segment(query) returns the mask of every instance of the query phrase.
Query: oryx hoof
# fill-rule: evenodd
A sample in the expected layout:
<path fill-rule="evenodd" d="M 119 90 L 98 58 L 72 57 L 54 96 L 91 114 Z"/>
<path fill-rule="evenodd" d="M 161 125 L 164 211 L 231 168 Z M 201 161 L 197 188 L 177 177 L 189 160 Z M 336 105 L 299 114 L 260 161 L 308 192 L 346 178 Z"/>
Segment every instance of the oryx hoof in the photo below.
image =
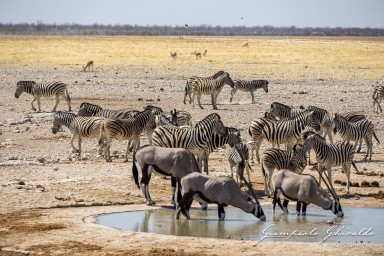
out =
<path fill-rule="evenodd" d="M 147 205 L 150 206 L 154 206 L 155 204 L 155 202 L 151 201 L 147 202 Z"/>
<path fill-rule="evenodd" d="M 296 216 L 300 216 L 300 212 L 296 211 Z"/>
<path fill-rule="evenodd" d="M 173 209 L 176 209 L 176 204 L 174 200 L 172 200 L 171 205 Z"/>
<path fill-rule="evenodd" d="M 202 210 L 207 210 L 208 206 L 206 203 L 201 203 L 200 206 Z"/>
<path fill-rule="evenodd" d="M 306 216 L 306 212 L 302 212 L 302 216 Z"/>

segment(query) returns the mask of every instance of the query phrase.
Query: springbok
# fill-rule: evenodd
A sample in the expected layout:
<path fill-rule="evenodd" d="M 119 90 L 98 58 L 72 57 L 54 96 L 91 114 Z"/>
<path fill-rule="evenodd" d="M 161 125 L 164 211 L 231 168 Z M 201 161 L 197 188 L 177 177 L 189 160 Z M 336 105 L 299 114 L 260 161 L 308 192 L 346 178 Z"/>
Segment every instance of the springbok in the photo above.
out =
<path fill-rule="evenodd" d="M 171 176 L 172 182 L 172 207 L 176 207 L 175 199 L 176 183 L 178 184 L 177 201 L 179 202 L 181 198 L 180 185 L 180 179 L 190 173 L 200 171 L 196 160 L 190 152 L 182 148 L 167 148 L 156 146 L 147 145 L 138 149 L 133 155 L 132 173 L 136 185 L 140 188 L 138 178 L 138 166 L 141 170 L 142 174 L 141 182 L 140 182 L 145 201 L 148 205 L 153 205 L 156 203 L 151 199 L 148 187 L 152 171 L 148 167 L 152 167 L 157 173 L 168 176 Z"/>
<path fill-rule="evenodd" d="M 177 57 L 177 52 L 170 52 L 171 57 L 174 59 L 178 58 Z"/>
<path fill-rule="evenodd" d="M 308 204 L 314 204 L 326 210 L 330 210 L 338 217 L 343 217 L 344 215 L 339 200 L 333 187 L 331 182 L 326 174 L 327 182 L 320 173 L 321 177 L 329 190 L 330 194 L 324 190 L 313 176 L 309 175 L 301 175 L 288 170 L 283 169 L 274 172 L 272 176 L 273 200 L 273 214 L 275 211 L 276 202 L 285 213 L 288 213 L 288 206 L 289 200 L 297 201 L 296 214 L 300 216 L 300 209 L 302 212 L 302 216 L 306 215 L 306 208 Z M 283 205 L 281 205 L 279 194 L 282 194 L 284 198 Z"/>
<path fill-rule="evenodd" d="M 89 60 L 84 68 L 83 66 L 83 71 L 86 71 L 87 68 L 89 72 L 92 67 L 92 73 L 93 71 L 94 62 L 91 60 L 90 61 Z"/>

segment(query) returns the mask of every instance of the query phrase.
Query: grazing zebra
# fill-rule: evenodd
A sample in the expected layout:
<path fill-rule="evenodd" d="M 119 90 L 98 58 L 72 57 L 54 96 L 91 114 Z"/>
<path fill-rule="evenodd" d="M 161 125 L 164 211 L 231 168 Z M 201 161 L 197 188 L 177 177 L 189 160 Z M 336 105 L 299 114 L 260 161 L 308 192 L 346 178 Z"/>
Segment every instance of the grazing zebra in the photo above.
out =
<path fill-rule="evenodd" d="M 126 119 L 106 119 L 102 122 L 99 140 L 99 145 L 102 145 L 104 149 L 104 156 L 107 162 L 111 162 L 110 150 L 110 146 L 112 139 L 123 140 L 128 140 L 127 149 L 125 159 L 125 161 L 128 161 L 128 156 L 129 152 L 140 147 L 140 137 L 141 133 L 145 131 L 154 129 L 155 125 L 155 118 L 151 110 L 147 109 L 137 114 L 133 117 Z"/>
<path fill-rule="evenodd" d="M 129 108 L 118 110 L 104 109 L 96 104 L 92 104 L 87 102 L 84 102 L 80 104 L 80 108 L 77 114 L 79 116 L 95 116 L 109 118 L 113 118 L 126 119 L 132 117 L 136 114 L 140 112 L 141 111 L 131 109 Z"/>
<path fill-rule="evenodd" d="M 238 168 L 239 170 L 238 165 L 243 162 L 244 165 L 247 172 L 248 178 L 249 183 L 250 181 L 250 169 L 253 173 L 253 171 L 249 163 L 249 150 L 246 144 L 242 143 L 238 143 L 229 149 L 228 154 L 228 160 L 230 164 L 230 177 L 233 178 L 233 169 L 235 166 L 237 170 Z M 239 176 L 244 176 L 242 172 L 239 174 L 236 170 L 236 182 L 239 183 L 240 187 L 242 186 L 242 180 L 239 181 Z M 243 171 L 245 169 L 241 168 L 239 168 Z"/>
<path fill-rule="evenodd" d="M 56 103 L 52 111 L 52 112 L 56 112 L 56 108 L 58 105 L 60 100 L 60 96 L 66 100 L 68 105 L 69 111 L 71 111 L 70 98 L 69 93 L 68 95 L 67 85 L 61 82 L 40 83 L 38 84 L 33 81 L 17 81 L 17 86 L 15 94 L 15 98 L 19 98 L 20 95 L 24 92 L 31 94 L 33 97 L 33 101 L 32 99 L 31 104 L 32 108 L 35 112 L 36 110 L 33 103 L 37 100 L 38 106 L 38 112 L 42 111 L 41 110 L 40 103 L 40 97 L 45 97 L 56 96 Z"/>
<path fill-rule="evenodd" d="M 280 120 L 287 119 L 291 119 L 295 117 L 298 114 L 304 110 L 302 108 L 298 109 L 294 109 L 284 104 L 277 102 L 273 102 L 271 105 L 270 109 L 268 112 L 273 116 L 276 118 L 279 118 Z"/>
<path fill-rule="evenodd" d="M 350 177 L 350 169 L 352 164 L 357 171 L 357 168 L 353 161 L 355 150 L 353 145 L 346 141 L 334 144 L 327 144 L 325 138 L 316 133 L 312 131 L 308 131 L 303 134 L 304 142 L 304 147 L 307 151 L 312 148 L 315 151 L 318 164 L 319 178 L 319 182 L 321 185 L 321 177 L 323 169 L 327 169 L 328 173 L 328 178 L 332 184 L 331 167 L 342 166 L 342 169 L 346 175 L 347 181 L 346 193 L 349 193 Z"/>
<path fill-rule="evenodd" d="M 373 102 L 373 112 L 377 113 L 381 113 L 382 111 L 382 109 L 380 105 L 382 100 L 384 99 L 384 86 L 382 85 L 380 86 L 376 86 L 374 89 L 373 96 L 372 94 Z"/>
<path fill-rule="evenodd" d="M 223 88 L 224 85 L 227 84 L 233 87 L 234 84 L 230 76 L 227 72 L 224 72 L 223 74 L 218 77 L 214 79 L 208 78 L 197 78 L 193 80 L 192 85 L 192 105 L 194 108 L 194 100 L 197 93 L 197 101 L 201 109 L 203 109 L 200 100 L 202 94 L 211 95 L 211 100 L 213 107 L 213 109 L 217 109 L 217 98 L 219 94 Z"/>
<path fill-rule="evenodd" d="M 81 154 L 81 143 L 83 138 L 91 139 L 97 137 L 100 133 L 100 128 L 101 122 L 105 119 L 101 117 L 80 117 L 72 113 L 66 112 L 59 112 L 54 113 L 53 117 L 54 117 L 52 129 L 52 133 L 56 134 L 63 125 L 67 127 L 73 135 L 71 139 L 72 153 L 77 153 Z M 77 136 L 78 140 L 78 150 L 73 144 L 73 142 Z M 100 147 L 99 152 L 100 156 L 102 153 Z"/>
<path fill-rule="evenodd" d="M 223 147 L 227 144 L 231 147 L 241 142 L 240 132 L 237 128 L 227 127 L 226 135 L 225 136 L 217 134 L 212 134 L 210 138 L 207 142 L 207 145 L 204 151 L 203 159 L 204 163 L 204 170 L 208 175 L 208 164 L 209 154 L 218 149 L 219 148 Z"/>
<path fill-rule="evenodd" d="M 239 90 L 245 92 L 250 92 L 252 99 L 252 104 L 255 104 L 254 93 L 257 89 L 262 88 L 263 88 L 266 93 L 268 93 L 268 84 L 269 84 L 267 80 L 254 80 L 250 81 L 240 80 L 235 80 L 234 83 L 234 85 L 231 91 L 230 102 L 232 102 L 233 97 L 237 90 Z"/>
<path fill-rule="evenodd" d="M 192 101 L 192 83 L 195 79 L 199 79 L 203 77 L 194 76 L 189 78 L 188 78 L 185 86 L 184 103 L 185 104 L 186 104 L 186 100 L 187 94 L 189 97 L 189 102 L 191 105 Z M 225 71 L 221 70 L 217 72 L 212 76 L 208 77 L 206 78 L 208 79 L 215 79 L 221 75 L 225 73 L 223 72 Z"/>
<path fill-rule="evenodd" d="M 333 118 L 330 113 L 326 110 L 315 106 L 308 106 L 307 109 L 312 110 L 314 111 L 314 115 L 317 119 L 320 125 L 320 129 L 327 135 L 329 139 L 331 144 L 333 143 L 332 133 L 333 123 Z"/>
<path fill-rule="evenodd" d="M 86 71 L 87 68 L 89 72 L 92 67 L 92 73 L 93 71 L 94 62 L 91 60 L 90 61 L 89 60 L 84 68 L 83 66 L 83 71 Z"/>
<path fill-rule="evenodd" d="M 274 171 L 275 170 L 287 169 L 296 173 L 301 174 L 306 166 L 307 165 L 306 156 L 306 152 L 302 145 L 298 144 L 295 144 L 291 151 L 287 151 L 279 149 L 273 148 L 266 150 L 262 156 L 260 163 L 262 171 L 264 177 L 265 193 L 268 197 L 271 197 L 272 186 L 271 182 L 271 178 Z"/>
<path fill-rule="evenodd" d="M 262 118 L 255 119 L 251 124 L 248 131 L 253 140 L 252 155 L 251 159 L 253 160 L 253 151 L 256 150 L 257 161 L 259 161 L 259 150 L 262 140 L 265 139 L 269 141 L 272 145 L 273 148 L 276 144 L 279 148 L 279 144 L 286 143 L 286 150 L 291 150 L 292 146 L 299 140 L 301 139 L 301 134 L 308 126 L 316 130 L 320 129 L 318 122 L 312 110 L 306 110 L 294 116 L 295 118 L 286 120 L 278 121 L 272 121 L 268 119 Z"/>
<path fill-rule="evenodd" d="M 372 156 L 373 150 L 372 136 L 374 136 L 377 142 L 380 143 L 374 131 L 374 125 L 371 120 L 367 119 L 353 123 L 349 122 L 344 118 L 337 114 L 335 114 L 334 123 L 334 133 L 338 132 L 344 141 L 356 141 L 354 147 L 355 151 L 358 142 L 364 138 L 367 148 L 366 154 L 363 160 L 367 160 L 369 155 L 368 163 L 370 161 Z"/>
<path fill-rule="evenodd" d="M 220 116 L 216 113 L 212 113 L 199 122 L 192 128 L 181 128 L 169 126 L 163 126 L 155 129 L 152 138 L 154 142 L 154 145 L 170 148 L 184 148 L 188 150 L 195 155 L 199 164 L 199 169 L 201 170 L 201 163 L 203 156 L 205 150 L 210 139 L 212 134 L 215 133 L 225 136 L 227 131 L 226 127 L 224 125 L 221 120 Z"/>

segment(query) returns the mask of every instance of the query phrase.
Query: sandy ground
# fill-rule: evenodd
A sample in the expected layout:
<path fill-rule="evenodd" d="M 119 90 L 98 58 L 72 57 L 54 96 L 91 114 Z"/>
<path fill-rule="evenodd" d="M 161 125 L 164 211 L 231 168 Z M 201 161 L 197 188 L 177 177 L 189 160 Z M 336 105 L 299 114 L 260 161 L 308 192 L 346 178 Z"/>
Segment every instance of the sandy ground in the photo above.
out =
<path fill-rule="evenodd" d="M 384 244 L 369 246 L 347 247 L 301 242 L 263 242 L 253 247 L 253 241 L 241 241 L 229 239 L 182 237 L 122 231 L 96 224 L 95 216 L 102 213 L 147 209 L 140 192 L 135 186 L 131 178 L 131 157 L 128 163 L 124 162 L 125 142 L 113 142 L 111 148 L 114 153 L 113 163 L 107 163 L 97 155 L 96 140 L 84 140 L 83 145 L 84 154 L 80 157 L 71 154 L 69 131 L 65 128 L 55 136 L 51 132 L 53 99 L 42 99 L 42 113 L 34 113 L 30 107 L 31 95 L 24 94 L 18 99 L 13 98 L 16 81 L 30 78 L 58 80 L 68 82 L 74 113 L 78 110 L 80 103 L 86 101 L 98 104 L 106 108 L 116 109 L 126 107 L 141 109 L 148 104 L 157 105 L 168 111 L 173 108 L 184 109 L 191 113 L 195 122 L 212 112 L 208 96 L 203 97 L 205 110 L 182 104 L 183 86 L 188 75 L 215 73 L 210 70 L 197 72 L 194 65 L 186 66 L 178 73 L 172 69 L 158 68 L 137 65 L 96 67 L 95 72 L 79 72 L 80 66 L 64 66 L 51 67 L 38 64 L 25 66 L 1 64 L 0 104 L 1 108 L 0 133 L 0 255 L 36 254 L 41 255 L 254 255 L 279 254 L 290 255 L 307 254 L 326 255 L 331 254 L 346 255 L 352 253 L 356 255 L 383 255 Z M 229 103 L 230 87 L 225 87 L 218 99 L 218 112 L 225 125 L 240 128 L 244 142 L 251 140 L 246 130 L 253 119 L 262 115 L 275 100 L 295 107 L 313 105 L 325 108 L 332 112 L 356 111 L 368 115 L 373 120 L 378 137 L 383 141 L 384 136 L 382 116 L 372 113 L 371 93 L 375 82 L 362 79 L 333 78 L 313 79 L 308 74 L 300 80 L 270 79 L 270 92 L 266 95 L 262 90 L 256 93 L 257 104 L 251 104 L 250 94 L 237 91 L 233 103 Z M 383 144 L 374 143 L 372 163 L 363 163 L 364 152 L 355 155 L 358 168 L 364 172 L 359 176 L 352 170 L 351 182 L 377 181 L 380 187 L 352 187 L 350 196 L 344 194 L 344 186 L 333 184 L 341 197 L 341 204 L 356 207 L 384 207 L 383 199 L 377 199 L 369 194 L 383 190 L 384 156 Z M 158 206 L 170 204 L 170 181 L 156 176 L 150 184 L 152 195 Z M 209 166 L 212 175 L 227 175 L 229 171 L 226 148 L 211 154 Z M 270 204 L 270 200 L 262 195 L 263 183 L 259 165 L 255 164 L 251 178 L 253 186 L 261 197 L 262 204 Z M 347 180 L 339 167 L 334 168 L 333 179 Z M 307 166 L 305 173 L 317 176 L 313 166 Z M 62 100 L 57 110 L 67 110 L 66 103 Z M 269 147 L 268 143 L 263 143 L 261 151 Z"/>

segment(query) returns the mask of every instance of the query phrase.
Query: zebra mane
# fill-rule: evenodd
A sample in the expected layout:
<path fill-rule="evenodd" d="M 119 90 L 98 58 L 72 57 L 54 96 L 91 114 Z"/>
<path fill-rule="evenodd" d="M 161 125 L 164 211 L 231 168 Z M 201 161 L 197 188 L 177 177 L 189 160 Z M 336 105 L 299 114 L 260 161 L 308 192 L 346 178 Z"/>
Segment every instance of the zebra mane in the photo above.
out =
<path fill-rule="evenodd" d="M 32 84 L 36 84 L 36 82 L 32 80 L 21 80 L 23 81 L 18 81 L 16 85 L 17 88 L 19 85 Z"/>
<path fill-rule="evenodd" d="M 271 105 L 271 109 L 272 108 L 275 106 L 282 107 L 290 109 L 291 109 L 293 108 L 289 106 L 282 103 L 277 102 L 273 102 Z"/>
<path fill-rule="evenodd" d="M 89 107 L 99 108 L 100 110 L 103 108 L 98 105 L 86 102 L 82 102 L 80 105 L 80 108 L 91 108 Z"/>
<path fill-rule="evenodd" d="M 71 116 L 75 116 L 77 115 L 71 112 L 68 112 L 58 111 L 54 113 L 53 116 L 56 117 L 60 117 Z"/>
<path fill-rule="evenodd" d="M 225 72 L 222 70 L 219 71 L 212 76 L 210 77 L 214 79 L 215 79 L 224 74 Z"/>
<path fill-rule="evenodd" d="M 195 124 L 195 128 L 203 124 L 209 122 L 207 121 L 213 120 L 217 118 L 217 119 L 221 120 L 221 118 L 219 114 L 216 113 L 212 113 L 208 115 L 203 119 Z"/>
<path fill-rule="evenodd" d="M 305 140 L 309 138 L 309 137 L 313 135 L 316 139 L 321 141 L 326 142 L 326 139 L 320 135 L 315 132 L 311 130 L 307 130 L 309 131 L 305 131 L 302 135 L 303 139 Z"/>

